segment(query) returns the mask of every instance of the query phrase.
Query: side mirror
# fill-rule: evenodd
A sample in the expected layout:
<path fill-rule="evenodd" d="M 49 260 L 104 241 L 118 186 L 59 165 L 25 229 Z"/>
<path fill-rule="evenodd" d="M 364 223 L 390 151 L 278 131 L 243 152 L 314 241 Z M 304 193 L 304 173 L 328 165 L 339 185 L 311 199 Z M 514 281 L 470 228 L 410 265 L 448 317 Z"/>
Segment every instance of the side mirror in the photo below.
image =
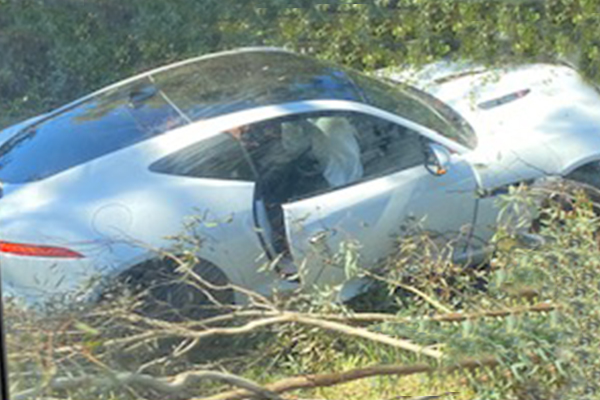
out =
<path fill-rule="evenodd" d="M 448 149 L 441 145 L 434 143 L 428 143 L 426 149 L 426 154 L 425 167 L 432 175 L 437 176 L 441 176 L 446 174 L 450 165 L 451 155 Z"/>

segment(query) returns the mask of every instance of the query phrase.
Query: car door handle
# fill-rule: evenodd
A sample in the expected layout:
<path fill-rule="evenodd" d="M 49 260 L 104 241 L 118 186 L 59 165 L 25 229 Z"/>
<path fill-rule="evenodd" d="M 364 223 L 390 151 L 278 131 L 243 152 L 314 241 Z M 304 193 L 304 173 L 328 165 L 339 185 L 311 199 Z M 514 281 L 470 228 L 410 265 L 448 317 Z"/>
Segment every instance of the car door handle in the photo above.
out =
<path fill-rule="evenodd" d="M 335 229 L 329 229 L 321 231 L 320 231 L 316 233 L 309 238 L 309 242 L 311 245 L 315 245 L 327 239 L 328 238 L 337 234 L 337 230 Z"/>

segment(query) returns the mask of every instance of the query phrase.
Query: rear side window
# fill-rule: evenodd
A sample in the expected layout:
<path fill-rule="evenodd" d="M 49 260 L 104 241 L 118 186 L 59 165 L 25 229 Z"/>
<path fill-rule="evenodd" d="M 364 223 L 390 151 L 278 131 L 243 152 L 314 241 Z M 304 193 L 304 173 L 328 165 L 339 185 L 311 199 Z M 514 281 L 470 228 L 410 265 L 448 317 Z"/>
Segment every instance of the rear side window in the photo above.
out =
<path fill-rule="evenodd" d="M 99 95 L 57 115 L 25 129 L 8 140 L 0 149 L 0 181 L 17 184 L 40 180 L 51 176 L 114 151 L 137 143 L 185 123 L 184 119 L 164 99 L 151 82 L 143 80 Z"/>
<path fill-rule="evenodd" d="M 170 155 L 156 162 L 150 166 L 150 171 L 167 174 L 190 177 L 229 180 L 254 181 L 254 173 L 248 159 L 239 142 L 230 135 L 224 133 L 209 138 Z"/>

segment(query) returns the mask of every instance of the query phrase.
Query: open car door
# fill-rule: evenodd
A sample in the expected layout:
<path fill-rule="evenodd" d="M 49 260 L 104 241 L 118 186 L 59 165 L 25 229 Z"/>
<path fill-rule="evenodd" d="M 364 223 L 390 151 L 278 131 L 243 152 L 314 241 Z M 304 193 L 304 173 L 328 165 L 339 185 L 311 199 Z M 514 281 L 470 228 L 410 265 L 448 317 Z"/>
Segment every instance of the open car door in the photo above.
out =
<path fill-rule="evenodd" d="M 356 126 L 355 133 L 361 148 L 362 176 L 353 182 L 305 196 L 301 199 L 283 204 L 283 209 L 287 241 L 296 266 L 305 266 L 303 278 L 306 284 L 332 285 L 342 283 L 345 278 L 343 265 L 335 261 L 335 256 L 344 251 L 343 244 L 352 241 L 359 246 L 359 266 L 370 268 L 393 250 L 398 236 L 406 234 L 406 229 L 415 222 L 425 229 L 442 235 L 443 241 L 456 239 L 454 253 L 456 257 L 464 257 L 467 252 L 470 227 L 475 211 L 477 182 L 471 166 L 460 155 L 448 153 L 447 170 L 438 175 L 431 173 L 426 167 L 424 147 L 431 143 L 428 139 L 424 140 L 418 133 L 388 122 L 382 124 L 373 117 L 360 116 L 361 126 Z M 373 124 L 369 128 L 369 118 Z M 364 137 L 372 133 L 372 138 Z"/>
<path fill-rule="evenodd" d="M 395 240 L 411 224 L 411 220 L 418 222 L 423 218 L 422 227 L 427 230 L 442 234 L 444 238 L 450 240 L 457 239 L 455 245 L 456 254 L 464 255 L 475 203 L 475 180 L 470 166 L 463 161 L 455 160 L 445 176 L 437 177 L 430 174 L 422 165 L 387 176 L 283 205 L 286 227 L 286 233 L 291 252 L 296 264 L 306 266 L 305 282 L 309 284 L 339 284 L 345 279 L 343 266 L 334 263 L 334 256 L 342 250 L 344 242 L 353 241 L 359 245 L 360 267 L 372 267 L 383 257 L 393 251 Z"/>

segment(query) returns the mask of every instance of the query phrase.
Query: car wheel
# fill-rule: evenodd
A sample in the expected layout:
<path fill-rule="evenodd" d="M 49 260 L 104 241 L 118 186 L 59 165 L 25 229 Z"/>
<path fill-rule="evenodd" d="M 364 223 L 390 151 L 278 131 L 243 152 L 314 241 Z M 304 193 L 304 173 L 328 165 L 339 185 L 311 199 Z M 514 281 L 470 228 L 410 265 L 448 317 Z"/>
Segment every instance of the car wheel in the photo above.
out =
<path fill-rule="evenodd" d="M 539 201 L 540 207 L 543 209 L 551 204 L 555 204 L 565 211 L 572 211 L 573 205 L 577 192 L 583 191 L 592 204 L 595 214 L 600 216 L 600 181 L 596 182 L 595 178 L 589 176 L 586 172 L 586 165 L 563 178 L 559 180 L 550 182 L 542 185 L 538 188 L 542 194 Z M 548 217 L 543 211 L 532 223 L 531 229 L 534 233 L 538 233 L 540 229 L 542 220 Z"/>
<path fill-rule="evenodd" d="M 160 259 L 155 259 L 136 266 L 127 271 L 121 278 L 129 294 L 135 297 L 139 305 L 134 310 L 140 314 L 152 318 L 173 322 L 180 322 L 188 320 L 198 320 L 210 317 L 227 311 L 228 307 L 234 303 L 234 294 L 232 289 L 227 287 L 229 282 L 225 274 L 217 267 L 209 262 L 202 260 L 195 264 L 190 270 L 193 274 L 178 270 L 178 265 L 174 260 Z"/>
<path fill-rule="evenodd" d="M 591 162 L 575 170 L 566 176 L 565 179 L 572 189 L 583 189 L 593 205 L 596 214 L 600 216 L 600 162 Z"/>

